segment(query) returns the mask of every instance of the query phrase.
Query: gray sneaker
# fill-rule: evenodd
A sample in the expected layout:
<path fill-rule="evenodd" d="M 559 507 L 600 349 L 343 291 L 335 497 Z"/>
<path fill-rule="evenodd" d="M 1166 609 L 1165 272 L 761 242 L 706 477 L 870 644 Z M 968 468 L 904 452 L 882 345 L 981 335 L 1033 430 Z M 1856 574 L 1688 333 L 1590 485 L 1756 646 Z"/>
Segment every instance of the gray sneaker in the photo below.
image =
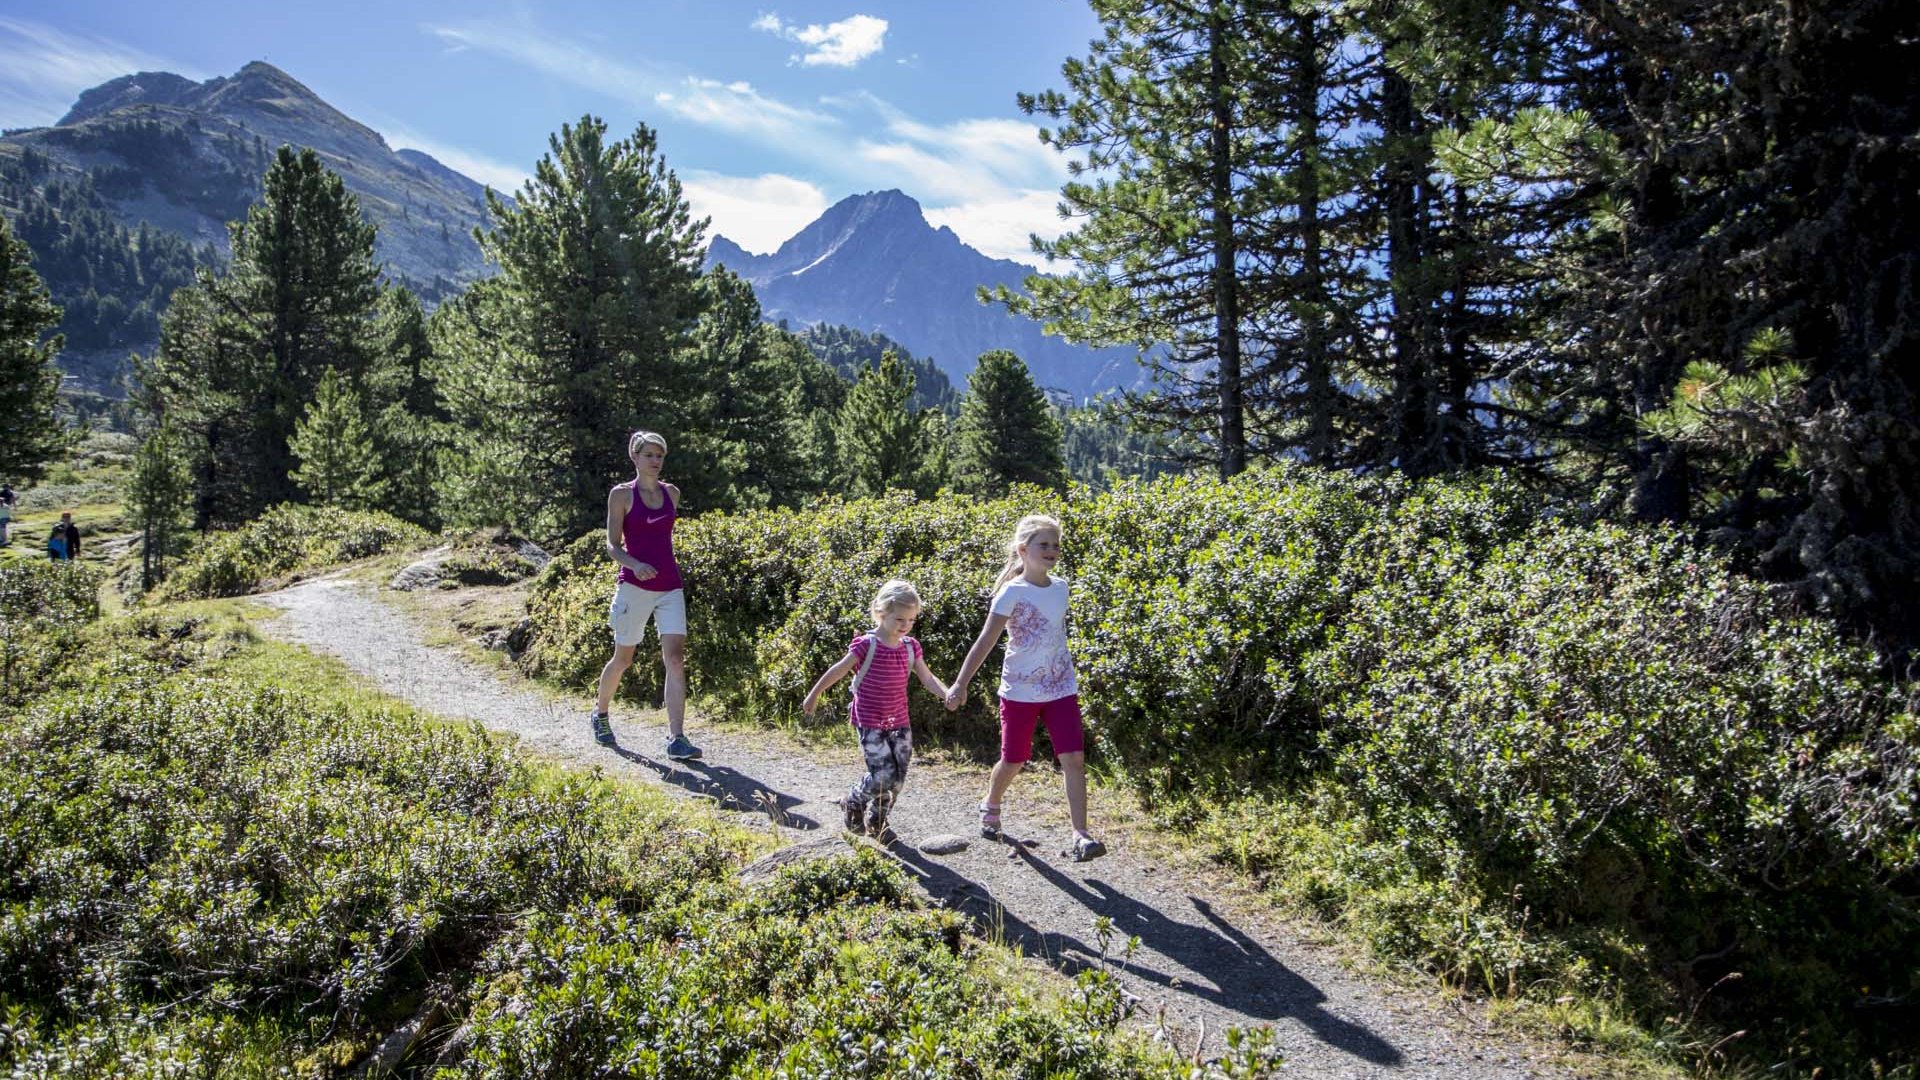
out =
<path fill-rule="evenodd" d="M 608 714 L 595 711 L 591 713 L 589 718 L 591 734 L 596 741 L 602 745 L 610 746 L 615 744 L 615 737 L 610 725 Z"/>
<path fill-rule="evenodd" d="M 702 756 L 702 751 L 683 734 L 671 737 L 666 745 L 665 754 L 669 759 L 678 760 L 699 760 Z"/>

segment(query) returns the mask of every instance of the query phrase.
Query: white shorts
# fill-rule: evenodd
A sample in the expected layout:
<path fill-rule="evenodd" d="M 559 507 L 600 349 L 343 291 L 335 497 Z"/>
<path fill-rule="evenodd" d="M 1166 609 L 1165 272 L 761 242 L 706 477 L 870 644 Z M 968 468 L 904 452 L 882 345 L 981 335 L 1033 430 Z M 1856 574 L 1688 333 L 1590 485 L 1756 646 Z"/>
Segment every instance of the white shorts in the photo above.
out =
<path fill-rule="evenodd" d="M 609 621 L 616 646 L 638 646 L 643 639 L 648 619 L 652 618 L 659 635 L 686 635 L 687 621 L 683 588 L 663 592 L 645 589 L 624 580 L 618 584 L 609 609 Z"/>

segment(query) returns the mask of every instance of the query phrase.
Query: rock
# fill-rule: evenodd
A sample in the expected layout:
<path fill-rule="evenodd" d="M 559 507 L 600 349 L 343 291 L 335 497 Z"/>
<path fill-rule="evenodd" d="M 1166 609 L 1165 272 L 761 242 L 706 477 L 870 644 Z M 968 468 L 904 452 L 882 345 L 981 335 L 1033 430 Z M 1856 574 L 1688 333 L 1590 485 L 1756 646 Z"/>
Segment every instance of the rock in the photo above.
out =
<path fill-rule="evenodd" d="M 512 629 L 506 632 L 505 647 L 511 657 L 518 658 L 530 646 L 534 626 L 532 618 L 522 618 Z"/>
<path fill-rule="evenodd" d="M 966 850 L 970 845 L 970 841 L 956 834 L 941 834 L 927 838 L 918 845 L 920 851 L 930 855 L 947 855 Z"/>
<path fill-rule="evenodd" d="M 422 558 L 399 571 L 389 582 L 389 588 L 399 591 L 411 591 L 417 589 L 434 587 L 441 583 L 443 565 L 450 553 L 451 548 L 443 546 L 424 553 Z"/>
<path fill-rule="evenodd" d="M 741 870 L 738 877 L 742 883 L 754 884 L 770 879 L 786 866 L 821 860 L 847 854 L 849 850 L 848 842 L 837 835 L 806 840 L 769 853 L 753 861 Z"/>

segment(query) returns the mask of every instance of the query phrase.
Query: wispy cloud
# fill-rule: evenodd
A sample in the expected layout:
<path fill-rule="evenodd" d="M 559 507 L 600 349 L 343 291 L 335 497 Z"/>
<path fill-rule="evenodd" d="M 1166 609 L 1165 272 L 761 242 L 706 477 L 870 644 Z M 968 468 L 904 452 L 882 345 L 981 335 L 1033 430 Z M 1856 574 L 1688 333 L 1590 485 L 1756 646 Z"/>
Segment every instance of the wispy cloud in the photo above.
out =
<path fill-rule="evenodd" d="M 451 144 L 429 138 L 400 124 L 385 120 L 374 120 L 378 130 L 394 149 L 410 148 L 428 154 L 444 165 L 505 195 L 514 195 L 531 175 L 531 161 L 524 165 L 517 165 L 481 155 Z"/>
<path fill-rule="evenodd" d="M 427 31 L 443 41 L 500 56 L 552 78 L 614 98 L 640 110 L 661 110 L 686 120 L 808 156 L 821 144 L 824 130 L 839 125 L 835 117 L 770 98 L 743 81 L 725 82 L 672 70 L 663 65 L 615 59 L 580 44 L 523 25 L 473 24 L 427 26 Z"/>
<path fill-rule="evenodd" d="M 67 112 L 80 92 L 117 77 L 145 70 L 166 70 L 187 76 L 192 74 L 167 61 L 116 41 L 69 33 L 35 21 L 0 16 L 0 126 L 11 127 L 50 125 Z"/>
<path fill-rule="evenodd" d="M 926 209 L 925 216 L 931 225 L 949 227 L 967 244 L 992 257 L 1011 260 L 1045 270 L 1048 262 L 1031 251 L 1030 237 L 1035 234 L 1053 240 L 1073 224 L 1058 215 L 1058 189 L 1046 188 L 1018 192 L 1007 198 L 962 202 L 946 207 Z"/>
<path fill-rule="evenodd" d="M 793 56 L 790 62 L 808 66 L 853 67 L 861 61 L 882 51 L 889 24 L 884 18 L 857 14 L 833 23 L 801 25 L 784 22 L 777 14 L 762 14 L 751 23 L 751 28 L 773 34 L 808 47 L 808 51 Z"/>
<path fill-rule="evenodd" d="M 1054 210 L 1057 189 L 1068 174 L 1063 159 L 1039 141 L 1036 126 L 1016 119 L 986 118 L 927 124 L 871 93 L 860 92 L 800 105 L 774 97 L 743 81 L 724 81 L 642 60 L 626 62 L 522 23 L 428 26 L 443 41 L 505 58 L 561 81 L 615 98 L 642 112 L 661 112 L 780 153 L 791 170 L 813 178 L 803 182 L 781 172 L 747 179 L 679 170 L 689 189 L 700 187 L 699 211 L 714 217 L 716 230 L 751 250 L 771 250 L 828 204 L 817 184 L 829 178 L 850 192 L 897 187 L 924 202 L 929 219 L 949 226 L 964 240 L 987 253 L 1033 264 L 1027 234 L 1057 235 L 1063 227 Z M 791 29 L 775 15 L 762 15 L 755 27 Z M 762 213 L 748 205 L 761 197 L 774 203 Z"/>
<path fill-rule="evenodd" d="M 936 125 L 923 123 L 876 96 L 864 92 L 845 101 L 870 108 L 881 120 L 879 134 L 859 138 L 853 150 L 862 160 L 895 171 L 921 195 L 935 200 L 1002 200 L 1023 189 L 1058 186 L 1068 176 L 1063 158 L 1040 142 L 1036 126 L 1013 119 L 971 119 Z"/>
<path fill-rule="evenodd" d="M 682 185 L 694 215 L 712 218 L 711 235 L 722 235 L 752 253 L 769 253 L 820 215 L 828 206 L 828 198 L 816 185 L 777 172 L 754 177 L 737 177 L 696 170 L 682 175 Z"/>

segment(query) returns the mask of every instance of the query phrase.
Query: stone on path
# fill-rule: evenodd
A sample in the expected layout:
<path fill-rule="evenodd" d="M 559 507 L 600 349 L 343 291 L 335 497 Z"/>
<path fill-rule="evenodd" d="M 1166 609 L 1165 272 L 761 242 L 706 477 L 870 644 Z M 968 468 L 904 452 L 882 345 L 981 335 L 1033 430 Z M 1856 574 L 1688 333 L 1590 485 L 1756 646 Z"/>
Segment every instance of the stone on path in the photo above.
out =
<path fill-rule="evenodd" d="M 970 841 L 956 834 L 939 834 L 926 839 L 918 845 L 920 851 L 930 855 L 946 855 L 966 850 L 970 845 Z"/>

